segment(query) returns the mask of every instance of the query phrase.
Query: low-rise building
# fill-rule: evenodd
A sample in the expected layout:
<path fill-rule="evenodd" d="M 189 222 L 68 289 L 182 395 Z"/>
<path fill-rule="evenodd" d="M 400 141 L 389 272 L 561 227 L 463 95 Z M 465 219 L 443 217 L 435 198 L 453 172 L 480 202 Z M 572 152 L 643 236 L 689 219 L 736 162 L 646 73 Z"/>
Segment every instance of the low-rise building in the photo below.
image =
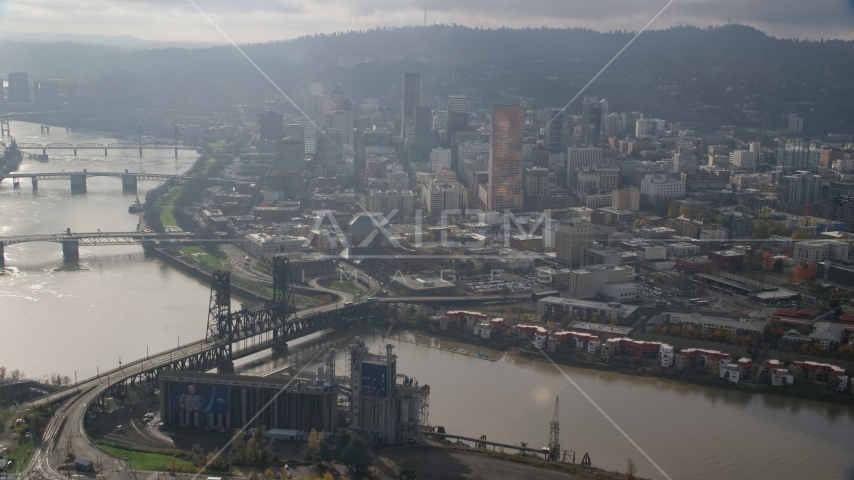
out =
<path fill-rule="evenodd" d="M 548 297 L 537 300 L 537 313 L 544 318 L 552 318 L 570 316 L 580 319 L 586 318 L 601 324 L 609 324 L 614 321 L 621 323 L 626 323 L 636 318 L 639 311 L 638 306 L 620 304 L 615 302 L 604 303 L 580 300 L 572 298 L 552 297 Z M 627 327 L 616 327 L 608 325 L 598 325 L 602 327 L 623 328 Z"/>
<path fill-rule="evenodd" d="M 757 340 L 761 339 L 768 319 L 748 316 L 738 318 L 716 317 L 708 316 L 695 312 L 689 314 L 685 313 L 666 312 L 662 314 L 667 317 L 667 323 L 681 325 L 701 326 L 704 336 L 713 334 L 717 330 L 723 330 L 729 332 L 732 337 L 747 335 L 754 335 Z"/>
<path fill-rule="evenodd" d="M 265 257 L 270 258 L 278 254 L 301 251 L 306 242 L 305 238 L 286 235 L 270 235 L 263 233 L 254 233 L 246 235 L 249 256 L 256 258 Z"/>
<path fill-rule="evenodd" d="M 691 243 L 683 242 L 678 243 L 673 243 L 666 246 L 668 257 L 690 257 L 696 255 L 700 253 L 700 246 Z"/>
<path fill-rule="evenodd" d="M 621 282 L 617 283 L 607 283 L 602 286 L 601 292 L 608 300 L 618 302 L 631 302 L 640 300 L 642 292 L 642 286 L 636 283 L 626 282 Z"/>
<path fill-rule="evenodd" d="M 788 369 L 778 368 L 770 369 L 771 383 L 774 386 L 789 386 L 794 384 L 794 378 Z"/>
<path fill-rule="evenodd" d="M 570 271 L 568 291 L 569 295 L 576 298 L 589 298 L 597 296 L 602 290 L 603 285 L 607 283 L 622 283 L 629 280 L 626 268 L 622 266 L 608 265 L 596 265 Z"/>

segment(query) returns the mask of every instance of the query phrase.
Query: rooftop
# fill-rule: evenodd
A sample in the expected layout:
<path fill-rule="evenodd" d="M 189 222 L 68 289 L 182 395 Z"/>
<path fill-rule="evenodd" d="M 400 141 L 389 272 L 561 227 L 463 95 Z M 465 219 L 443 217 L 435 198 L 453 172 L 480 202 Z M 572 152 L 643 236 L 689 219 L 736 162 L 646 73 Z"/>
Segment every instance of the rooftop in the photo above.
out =
<path fill-rule="evenodd" d="M 632 331 L 632 327 L 612 326 L 614 325 L 577 321 L 570 323 L 567 328 L 573 328 L 598 332 L 622 335 L 627 335 Z"/>

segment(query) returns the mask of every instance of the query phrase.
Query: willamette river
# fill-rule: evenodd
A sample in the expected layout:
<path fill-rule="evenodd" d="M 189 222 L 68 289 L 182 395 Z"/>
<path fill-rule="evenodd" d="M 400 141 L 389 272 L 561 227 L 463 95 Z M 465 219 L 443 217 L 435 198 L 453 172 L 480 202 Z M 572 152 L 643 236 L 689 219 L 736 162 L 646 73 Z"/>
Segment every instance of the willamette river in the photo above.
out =
<path fill-rule="evenodd" d="M 6 267 L 0 274 L 0 364 L 38 378 L 53 373 L 84 378 L 96 372 L 145 355 L 147 346 L 154 353 L 204 336 L 209 286 L 142 254 L 141 247 L 82 247 L 79 266 L 64 266 L 59 244 L 35 243 L 6 247 Z M 768 395 L 752 396 L 737 392 L 575 368 L 561 367 L 674 479 L 839 479 L 854 468 L 854 408 Z M 533 447 L 546 446 L 555 397 L 560 397 L 562 448 L 576 450 L 579 459 L 587 451 L 597 467 L 623 471 L 628 458 L 633 459 L 643 477 L 664 478 L 551 364 L 488 351 L 498 362 L 471 358 L 397 341 L 398 371 L 431 386 L 430 424 L 444 426 L 452 433 L 508 443 L 526 442 Z M 69 227 L 76 231 L 133 231 L 138 219 L 126 211 L 135 196 L 122 193 L 119 179 L 90 177 L 86 195 L 71 195 L 68 181 L 41 181 L 35 194 L 26 180 L 17 191 L 8 179 L 0 183 L 0 235 L 57 233 Z M 177 162 L 172 151 L 146 151 L 141 160 L 136 151 L 111 151 L 106 158 L 94 151 L 51 153 L 49 164 L 24 159 L 20 171 L 141 171 L 180 174 L 196 160 L 193 152 L 180 152 Z M 49 138 L 40 134 L 38 125 L 12 122 L 11 129 L 18 141 L 110 143 L 111 139 L 54 128 Z M 296 348 L 288 357 L 256 356 L 238 371 L 264 373 L 288 362 L 298 362 L 333 344 L 321 344 L 301 353 Z M 374 352 L 386 343 L 379 334 L 367 329 L 359 332 Z M 155 182 L 139 182 L 140 199 Z M 339 374 L 343 374 L 344 352 L 338 355 Z M 474 349 L 444 341 L 445 345 Z M 333 343 L 341 349 L 346 339 Z"/>

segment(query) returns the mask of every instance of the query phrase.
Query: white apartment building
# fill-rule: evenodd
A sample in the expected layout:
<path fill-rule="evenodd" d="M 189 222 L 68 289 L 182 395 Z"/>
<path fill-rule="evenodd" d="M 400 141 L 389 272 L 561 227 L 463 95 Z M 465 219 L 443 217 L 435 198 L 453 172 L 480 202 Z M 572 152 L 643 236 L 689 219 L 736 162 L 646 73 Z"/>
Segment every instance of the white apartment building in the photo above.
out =
<path fill-rule="evenodd" d="M 730 165 L 740 170 L 755 171 L 757 162 L 757 153 L 753 151 L 743 150 L 737 150 L 729 153 L 729 159 Z"/>
<path fill-rule="evenodd" d="M 451 169 L 451 149 L 441 148 L 433 148 L 430 155 L 431 168 L 434 173 L 441 169 Z"/>
<path fill-rule="evenodd" d="M 849 255 L 849 244 L 832 240 L 813 240 L 811 241 L 795 242 L 794 251 L 794 264 L 799 265 L 808 264 L 814 262 L 822 262 L 828 260 L 846 260 Z"/>
<path fill-rule="evenodd" d="M 685 182 L 669 179 L 666 175 L 660 174 L 645 174 L 644 178 L 641 182 L 641 193 L 653 198 L 659 197 L 670 198 L 684 198 L 686 190 Z"/>

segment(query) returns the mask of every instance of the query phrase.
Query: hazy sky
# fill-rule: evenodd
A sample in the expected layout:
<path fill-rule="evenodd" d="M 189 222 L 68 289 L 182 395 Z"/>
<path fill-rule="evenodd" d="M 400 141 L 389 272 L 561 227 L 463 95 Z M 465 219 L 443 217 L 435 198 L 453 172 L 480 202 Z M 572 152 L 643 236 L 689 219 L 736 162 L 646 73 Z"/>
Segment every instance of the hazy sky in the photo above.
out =
<path fill-rule="evenodd" d="M 0 0 L 0 31 L 119 35 L 129 35 L 149 40 L 220 42 L 224 39 L 187 0 Z M 388 26 L 419 25 L 423 24 L 424 0 L 194 0 L 227 33 L 239 43 L 293 38 L 300 35 Z M 471 26 L 497 27 L 504 26 L 521 27 L 525 26 L 586 27 L 599 30 L 639 30 L 668 0 L 427 0 L 428 23 L 456 23 Z M 674 4 L 650 27 L 655 29 L 684 24 L 703 26 L 725 24 L 729 15 L 733 22 L 751 25 L 778 37 L 854 39 L 854 0 L 675 0 Z"/>

